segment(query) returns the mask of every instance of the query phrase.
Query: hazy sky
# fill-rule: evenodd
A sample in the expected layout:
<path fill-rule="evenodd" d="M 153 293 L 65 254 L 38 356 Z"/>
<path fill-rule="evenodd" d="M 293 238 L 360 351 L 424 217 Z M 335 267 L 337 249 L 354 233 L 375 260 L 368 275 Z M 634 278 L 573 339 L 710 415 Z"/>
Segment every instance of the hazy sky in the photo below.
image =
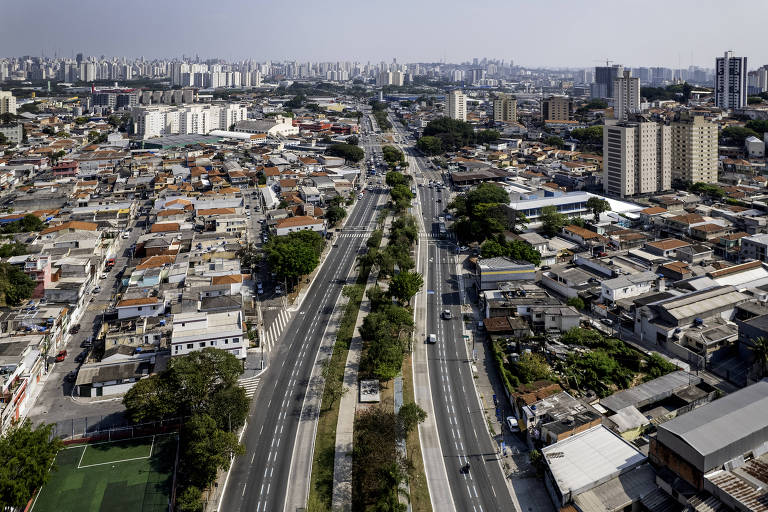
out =
<path fill-rule="evenodd" d="M 199 54 L 202 58 L 296 60 L 340 60 L 418 62 L 459 62 L 478 57 L 501 58 L 525 66 L 588 67 L 606 59 L 629 66 L 714 66 L 714 58 L 729 49 L 749 58 L 750 69 L 768 63 L 766 36 L 768 1 L 660 0 L 631 1 L 627 0 L 443 0 L 323 0 L 205 0 L 3 0 L 3 14 L 0 20 L 0 52 L 2 56 L 49 55 L 69 56 L 79 52 L 89 55 L 163 57 Z"/>

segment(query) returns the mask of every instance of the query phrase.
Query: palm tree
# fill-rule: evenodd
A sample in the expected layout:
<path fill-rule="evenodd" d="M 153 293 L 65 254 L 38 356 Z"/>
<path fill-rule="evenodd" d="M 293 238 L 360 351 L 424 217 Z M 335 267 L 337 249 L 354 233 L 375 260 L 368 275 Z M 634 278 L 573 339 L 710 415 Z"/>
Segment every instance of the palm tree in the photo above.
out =
<path fill-rule="evenodd" d="M 766 375 L 766 371 L 768 370 L 768 337 L 760 336 L 752 340 L 751 350 L 753 354 L 753 367 L 758 366 L 759 376 L 761 378 Z"/>

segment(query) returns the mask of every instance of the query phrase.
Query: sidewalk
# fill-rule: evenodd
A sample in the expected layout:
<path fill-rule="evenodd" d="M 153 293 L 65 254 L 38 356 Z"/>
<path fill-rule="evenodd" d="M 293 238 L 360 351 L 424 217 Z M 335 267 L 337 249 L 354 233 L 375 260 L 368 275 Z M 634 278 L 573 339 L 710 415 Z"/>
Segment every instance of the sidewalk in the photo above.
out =
<path fill-rule="evenodd" d="M 512 434 L 505 424 L 506 417 L 513 415 L 512 410 L 504 392 L 503 384 L 498 377 L 492 355 L 486 348 L 483 334 L 476 331 L 477 321 L 482 320 L 482 314 L 470 300 L 466 297 L 466 280 L 458 279 L 465 288 L 461 290 L 462 298 L 462 314 L 471 316 L 472 321 L 470 325 L 465 324 L 465 331 L 468 353 L 475 356 L 475 361 L 472 366 L 475 377 L 475 386 L 489 426 L 489 433 L 500 452 L 503 442 L 505 447 L 500 460 L 509 492 L 518 509 L 524 512 L 554 511 L 553 505 L 542 480 L 538 478 L 529 461 L 528 450 L 525 444 L 516 434 Z M 464 272 L 463 264 L 466 260 L 466 256 L 457 257 L 457 275 L 462 276 Z M 493 396 L 497 396 L 498 412 L 493 400 Z"/>
<path fill-rule="evenodd" d="M 366 292 L 376 281 L 378 273 L 371 271 L 366 282 L 365 291 L 361 302 L 348 352 L 344 373 L 344 386 L 348 391 L 342 397 L 340 401 L 336 432 L 332 505 L 332 511 L 351 511 L 352 501 L 352 456 L 354 433 L 354 422 L 358 399 L 358 391 L 357 381 L 359 365 L 362 349 L 362 341 L 359 330 L 365 317 L 370 312 L 371 306 Z M 385 234 L 381 242 L 382 246 L 386 243 L 388 229 L 391 224 L 392 216 L 386 216 L 383 228 Z"/>

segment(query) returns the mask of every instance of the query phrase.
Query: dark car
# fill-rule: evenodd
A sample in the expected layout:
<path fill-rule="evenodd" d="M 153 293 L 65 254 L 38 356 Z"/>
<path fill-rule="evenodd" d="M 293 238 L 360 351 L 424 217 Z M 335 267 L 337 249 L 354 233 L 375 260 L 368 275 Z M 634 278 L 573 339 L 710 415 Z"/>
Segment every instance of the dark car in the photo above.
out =
<path fill-rule="evenodd" d="M 79 353 L 75 358 L 75 362 L 79 363 L 84 362 L 87 357 L 88 353 L 87 349 Z"/>
<path fill-rule="evenodd" d="M 72 334 L 76 334 L 79 332 L 80 328 L 81 327 L 79 323 L 77 324 L 76 324 L 70 329 L 70 333 Z"/>
<path fill-rule="evenodd" d="M 70 372 L 65 376 L 65 380 L 68 382 L 73 382 L 76 380 L 77 374 L 77 370 L 74 370 Z"/>

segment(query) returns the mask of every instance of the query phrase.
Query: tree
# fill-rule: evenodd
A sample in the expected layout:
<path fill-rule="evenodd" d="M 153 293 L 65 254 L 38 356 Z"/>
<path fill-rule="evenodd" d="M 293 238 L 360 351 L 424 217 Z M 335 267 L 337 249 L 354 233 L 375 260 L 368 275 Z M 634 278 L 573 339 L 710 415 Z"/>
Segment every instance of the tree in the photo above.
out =
<path fill-rule="evenodd" d="M 292 109 L 296 109 L 301 108 L 306 101 L 306 96 L 300 93 L 295 96 L 290 100 L 288 102 L 284 103 L 284 107 Z"/>
<path fill-rule="evenodd" d="M 544 143 L 549 146 L 553 146 L 559 148 L 561 148 L 565 146 L 565 144 L 562 138 L 558 136 L 549 136 L 544 139 Z"/>
<path fill-rule="evenodd" d="M 399 184 L 391 188 L 390 195 L 394 203 L 395 209 L 400 212 L 405 210 L 411 206 L 411 201 L 413 198 L 413 194 L 407 185 Z"/>
<path fill-rule="evenodd" d="M 763 134 L 768 132 L 768 120 L 750 120 L 745 123 L 745 127 L 759 134 Z"/>
<path fill-rule="evenodd" d="M 358 146 L 350 144 L 341 143 L 337 144 L 334 144 L 329 147 L 327 151 L 328 154 L 334 156 L 341 157 L 350 162 L 358 162 L 365 157 L 365 153 L 363 149 Z"/>
<path fill-rule="evenodd" d="M 431 156 L 443 154 L 443 148 L 441 139 L 437 137 L 433 136 L 422 136 L 417 142 L 417 147 L 424 153 Z"/>
<path fill-rule="evenodd" d="M 399 430 L 399 437 L 404 440 L 418 425 L 426 420 L 427 414 L 420 406 L 413 402 L 410 402 L 402 405 L 397 415 L 397 418 Z"/>
<path fill-rule="evenodd" d="M 330 359 L 328 359 L 323 364 L 321 374 L 324 380 L 324 389 L 323 394 L 328 404 L 328 410 L 332 409 L 335 402 L 341 399 L 349 390 L 343 383 L 343 374 L 341 379 L 336 375 Z"/>
<path fill-rule="evenodd" d="M 505 247 L 494 239 L 489 239 L 484 242 L 481 246 L 481 256 L 484 258 L 492 258 L 507 255 L 507 251 Z"/>
<path fill-rule="evenodd" d="M 543 208 L 541 218 L 543 225 L 543 230 L 548 236 L 553 236 L 561 232 L 562 228 L 566 225 L 568 218 L 565 214 L 560 214 L 554 206 L 548 206 Z"/>
<path fill-rule="evenodd" d="M 218 429 L 225 431 L 231 432 L 244 425 L 247 417 L 250 406 L 250 401 L 244 388 L 238 385 L 231 385 L 218 390 L 211 395 L 210 401 L 210 405 L 208 409 L 212 417 L 216 420 Z"/>
<path fill-rule="evenodd" d="M 329 207 L 325 212 L 325 219 L 329 222 L 330 226 L 335 226 L 345 217 L 347 213 L 345 209 L 339 206 L 334 205 Z"/>
<path fill-rule="evenodd" d="M 529 383 L 549 378 L 551 375 L 551 370 L 543 355 L 536 353 L 524 353 L 514 365 L 516 373 L 522 383 Z"/>
<path fill-rule="evenodd" d="M 392 146 L 387 145 L 382 147 L 382 153 L 383 159 L 387 162 L 390 167 L 393 167 L 399 165 L 405 161 L 405 157 L 402 151 L 397 148 Z"/>
<path fill-rule="evenodd" d="M 753 367 L 756 366 L 758 373 L 758 378 L 763 378 L 768 370 L 768 338 L 761 336 L 752 340 L 752 345 L 750 349 L 752 353 L 753 361 Z"/>
<path fill-rule="evenodd" d="M 21 255 L 27 254 L 27 247 L 25 244 L 13 242 L 0 246 L 0 257 L 5 258 Z"/>
<path fill-rule="evenodd" d="M 202 491 L 197 486 L 188 486 L 176 494 L 175 510 L 179 512 L 202 512 L 203 508 L 202 497 Z"/>
<path fill-rule="evenodd" d="M 595 221 L 597 222 L 601 213 L 611 210 L 610 203 L 606 200 L 595 196 L 591 196 L 586 203 L 587 208 L 591 210 L 594 216 Z"/>
<path fill-rule="evenodd" d="M 31 297 L 36 285 L 35 281 L 22 271 L 19 267 L 3 261 L 0 265 L 0 296 L 4 301 L 5 305 L 10 306 L 18 306 L 22 301 Z"/>
<path fill-rule="evenodd" d="M 385 181 L 388 186 L 393 187 L 400 185 L 404 185 L 408 182 L 405 177 L 402 173 L 395 171 L 388 171 L 386 174 Z"/>
<path fill-rule="evenodd" d="M 294 279 L 312 272 L 319 262 L 319 256 L 322 250 L 323 242 L 322 236 L 313 231 L 302 231 L 283 236 L 271 238 L 263 247 L 270 265 L 276 273 L 282 277 Z"/>
<path fill-rule="evenodd" d="M 584 310 L 585 306 L 584 300 L 577 296 L 578 297 L 573 297 L 567 300 L 566 304 L 575 308 L 579 310 Z"/>
<path fill-rule="evenodd" d="M 245 452 L 244 447 L 237 442 L 237 435 L 233 432 L 226 432 L 217 428 L 216 421 L 207 414 L 195 414 L 184 424 L 181 434 L 182 449 L 184 456 L 180 457 L 181 465 L 181 470 L 184 474 L 185 480 L 195 487 L 204 488 L 214 481 L 218 470 L 227 470 L 232 456 L 241 455 Z"/>
<path fill-rule="evenodd" d="M 152 375 L 136 382 L 124 396 L 123 403 L 131 420 L 137 423 L 141 423 L 174 417 L 178 412 L 177 408 L 178 404 L 174 403 L 174 394 L 165 380 L 159 375 Z"/>
<path fill-rule="evenodd" d="M 23 510 L 32 496 L 35 490 L 41 487 L 48 479 L 51 473 L 53 462 L 58 451 L 62 446 L 60 439 L 52 436 L 53 425 L 47 425 L 43 424 L 33 428 L 31 422 L 27 419 L 10 427 L 0 439 L 0 510 L 11 508 Z"/>
<path fill-rule="evenodd" d="M 753 130 L 745 127 L 737 126 L 729 126 L 722 130 L 721 135 L 722 140 L 727 143 L 729 142 L 741 146 L 743 146 L 746 139 L 751 136 L 759 138 L 761 137 Z"/>
<path fill-rule="evenodd" d="M 747 103 L 750 105 L 759 104 L 763 102 L 762 98 L 758 96 L 749 96 L 747 99 Z"/>
<path fill-rule="evenodd" d="M 577 139 L 581 145 L 597 146 L 602 145 L 603 139 L 603 128 L 601 124 L 596 126 L 592 126 L 585 128 L 577 128 L 571 131 L 570 134 L 571 138 Z"/>
<path fill-rule="evenodd" d="M 420 290 L 423 285 L 423 278 L 420 273 L 408 271 L 410 272 L 401 272 L 392 278 L 389 289 L 392 296 L 404 304 L 408 304 L 413 296 Z"/>

